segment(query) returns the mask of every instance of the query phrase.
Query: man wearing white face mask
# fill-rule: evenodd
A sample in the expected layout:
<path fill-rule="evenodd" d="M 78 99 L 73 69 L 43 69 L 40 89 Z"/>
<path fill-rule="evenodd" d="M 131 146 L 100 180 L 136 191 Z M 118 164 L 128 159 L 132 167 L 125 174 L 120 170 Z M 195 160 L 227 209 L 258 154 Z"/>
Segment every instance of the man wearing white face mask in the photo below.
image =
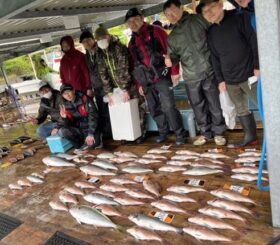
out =
<path fill-rule="evenodd" d="M 31 122 L 35 125 L 39 125 L 46 121 L 47 117 L 50 116 L 51 120 L 50 122 L 47 122 L 40 126 L 37 130 L 37 134 L 40 138 L 45 139 L 49 136 L 52 135 L 56 135 L 59 129 L 63 124 L 63 122 L 60 116 L 59 107 L 62 103 L 62 98 L 59 91 L 52 89 L 50 85 L 47 82 L 43 81 L 39 84 L 39 93 L 41 97 L 40 108 L 39 106 L 38 116 L 35 118 L 30 118 Z"/>

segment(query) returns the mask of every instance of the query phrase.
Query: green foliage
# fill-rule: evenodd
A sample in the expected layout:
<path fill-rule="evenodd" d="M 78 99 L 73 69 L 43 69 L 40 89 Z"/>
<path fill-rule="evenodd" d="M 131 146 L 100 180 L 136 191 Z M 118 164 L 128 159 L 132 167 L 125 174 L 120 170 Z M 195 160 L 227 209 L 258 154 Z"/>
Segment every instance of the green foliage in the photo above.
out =
<path fill-rule="evenodd" d="M 125 35 L 124 30 L 128 29 L 126 28 L 128 27 L 124 24 L 122 25 L 120 25 L 109 29 L 110 34 L 117 36 L 118 36 L 118 37 L 123 44 L 127 45 L 128 43 L 128 37 Z"/>
<path fill-rule="evenodd" d="M 19 76 L 32 74 L 32 66 L 28 56 L 26 55 L 24 56 L 23 56 L 8 60 L 3 63 L 3 67 L 9 77 L 11 75 L 15 75 Z"/>

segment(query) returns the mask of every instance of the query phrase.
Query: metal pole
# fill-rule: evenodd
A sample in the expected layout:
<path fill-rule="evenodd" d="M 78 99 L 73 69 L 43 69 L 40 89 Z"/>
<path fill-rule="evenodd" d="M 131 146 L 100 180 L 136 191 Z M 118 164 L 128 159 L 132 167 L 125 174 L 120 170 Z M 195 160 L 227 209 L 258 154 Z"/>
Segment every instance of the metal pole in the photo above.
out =
<path fill-rule="evenodd" d="M 31 63 L 34 74 L 35 75 L 35 79 L 38 79 L 37 76 L 35 67 L 32 59 L 30 54 L 28 55 Z"/>
<path fill-rule="evenodd" d="M 257 21 L 257 26 L 258 42 L 260 62 L 262 82 L 262 89 L 264 112 L 267 146 L 267 154 L 270 186 L 270 190 L 272 214 L 272 222 L 274 227 L 280 227 L 280 197 L 279 193 L 280 187 L 280 170 L 279 165 L 280 153 L 279 148 L 280 150 L 280 111 L 279 107 L 280 101 L 280 52 L 280 5 L 279 0 L 255 0 L 256 15 Z"/>

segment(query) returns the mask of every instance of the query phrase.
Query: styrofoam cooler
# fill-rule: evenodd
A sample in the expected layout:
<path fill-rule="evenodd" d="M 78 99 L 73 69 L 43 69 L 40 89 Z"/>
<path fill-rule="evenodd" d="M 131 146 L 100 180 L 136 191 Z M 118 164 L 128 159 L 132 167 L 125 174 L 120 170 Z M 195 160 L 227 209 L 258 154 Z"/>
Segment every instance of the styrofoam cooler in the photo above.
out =
<path fill-rule="evenodd" d="M 69 150 L 69 149 L 73 147 L 72 143 L 66 139 L 61 137 L 57 135 L 55 136 L 50 136 L 46 138 L 49 148 L 52 154 L 53 153 L 64 153 Z"/>
<path fill-rule="evenodd" d="M 113 138 L 115 140 L 122 140 L 133 141 L 140 137 L 141 135 L 140 119 L 139 114 L 138 103 L 138 99 L 132 99 L 127 102 L 109 106 L 109 111 L 111 123 Z"/>

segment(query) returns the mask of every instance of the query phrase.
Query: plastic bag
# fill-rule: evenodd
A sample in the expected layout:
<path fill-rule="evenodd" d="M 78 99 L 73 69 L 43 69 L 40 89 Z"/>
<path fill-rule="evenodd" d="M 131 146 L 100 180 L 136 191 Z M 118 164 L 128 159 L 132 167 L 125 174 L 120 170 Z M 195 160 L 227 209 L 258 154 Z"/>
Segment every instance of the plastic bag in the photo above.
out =
<path fill-rule="evenodd" d="M 236 111 L 235 106 L 231 100 L 227 91 L 223 92 L 221 92 L 219 96 L 224 118 L 225 118 L 225 122 L 228 128 L 233 130 L 236 124 L 236 115 L 237 115 Z"/>
<path fill-rule="evenodd" d="M 115 105 L 119 104 L 123 102 L 123 91 L 119 88 L 114 88 L 112 97 L 113 101 L 113 102 Z"/>

